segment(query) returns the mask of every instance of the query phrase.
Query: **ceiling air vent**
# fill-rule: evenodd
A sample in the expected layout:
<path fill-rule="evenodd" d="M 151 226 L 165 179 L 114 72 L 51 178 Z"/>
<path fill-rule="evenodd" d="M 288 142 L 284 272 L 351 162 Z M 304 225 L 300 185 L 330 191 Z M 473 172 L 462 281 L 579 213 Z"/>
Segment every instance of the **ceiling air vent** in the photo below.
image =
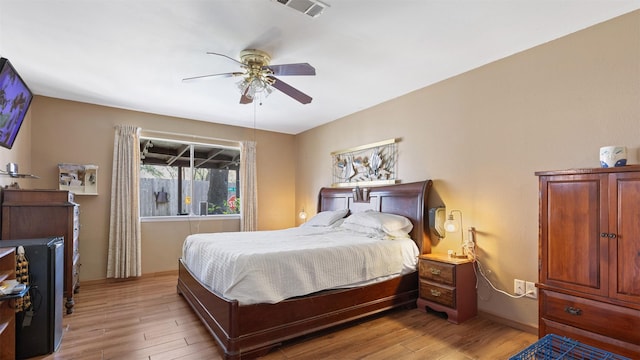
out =
<path fill-rule="evenodd" d="M 314 18 L 318 16 L 323 12 L 325 8 L 330 6 L 317 0 L 274 0 L 284 5 L 297 11 L 305 14 Z"/>

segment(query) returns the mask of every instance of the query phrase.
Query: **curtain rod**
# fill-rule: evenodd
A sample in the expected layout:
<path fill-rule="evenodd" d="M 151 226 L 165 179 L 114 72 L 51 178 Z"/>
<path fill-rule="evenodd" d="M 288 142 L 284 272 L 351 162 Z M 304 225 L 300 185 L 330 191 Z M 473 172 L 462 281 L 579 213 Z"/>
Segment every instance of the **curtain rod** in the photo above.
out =
<path fill-rule="evenodd" d="M 218 138 L 208 137 L 196 135 L 180 133 L 172 132 L 159 131 L 155 130 L 142 129 L 143 133 L 153 135 L 153 134 L 162 135 L 168 135 L 177 136 L 196 139 L 200 139 L 214 141 L 222 141 L 224 142 L 240 144 L 242 142 L 238 140 L 233 140 Z"/>

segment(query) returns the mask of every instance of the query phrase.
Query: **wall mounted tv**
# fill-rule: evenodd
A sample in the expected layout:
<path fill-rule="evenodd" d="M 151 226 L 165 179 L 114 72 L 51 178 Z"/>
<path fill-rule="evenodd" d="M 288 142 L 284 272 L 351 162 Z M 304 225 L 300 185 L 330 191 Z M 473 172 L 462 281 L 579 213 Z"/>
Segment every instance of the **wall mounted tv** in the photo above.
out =
<path fill-rule="evenodd" d="M 0 58 L 0 146 L 11 149 L 18 133 L 31 102 L 33 96 L 26 84 L 6 58 Z"/>

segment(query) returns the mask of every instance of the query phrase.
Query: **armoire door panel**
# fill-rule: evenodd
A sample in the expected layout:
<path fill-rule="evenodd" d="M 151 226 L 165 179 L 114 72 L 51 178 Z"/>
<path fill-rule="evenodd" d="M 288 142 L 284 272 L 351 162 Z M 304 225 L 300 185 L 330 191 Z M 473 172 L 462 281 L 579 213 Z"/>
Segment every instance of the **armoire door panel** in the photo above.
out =
<path fill-rule="evenodd" d="M 640 255 L 640 174 L 630 173 L 612 174 L 612 181 L 616 184 L 610 188 L 617 193 L 611 195 L 616 197 L 616 205 L 612 212 L 612 219 L 615 220 L 616 236 L 611 239 L 610 247 L 612 259 L 610 266 L 610 271 L 617 281 L 612 283 L 611 296 L 621 300 L 639 302 L 640 298 Z"/>
<path fill-rule="evenodd" d="M 545 183 L 546 193 L 543 197 L 543 214 L 546 224 L 542 236 L 542 250 L 548 260 L 543 272 L 546 277 L 545 282 L 550 285 L 558 285 L 580 291 L 596 294 L 605 294 L 608 290 L 605 283 L 607 268 L 605 262 L 608 250 L 608 237 L 601 236 L 601 227 L 607 223 L 600 220 L 606 215 L 607 193 L 600 190 L 606 185 L 606 180 L 599 176 L 581 175 L 548 179 Z M 588 259 L 603 259 L 600 261 L 588 261 Z"/>

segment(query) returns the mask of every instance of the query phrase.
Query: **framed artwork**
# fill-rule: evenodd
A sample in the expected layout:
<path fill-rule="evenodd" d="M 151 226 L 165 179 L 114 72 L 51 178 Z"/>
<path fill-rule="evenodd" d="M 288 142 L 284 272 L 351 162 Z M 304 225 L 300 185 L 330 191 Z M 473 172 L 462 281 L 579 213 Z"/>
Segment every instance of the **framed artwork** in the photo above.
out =
<path fill-rule="evenodd" d="M 343 150 L 337 151 L 331 153 L 332 159 L 333 183 L 333 187 L 348 186 L 370 186 L 390 184 L 396 183 L 397 163 L 397 139 L 390 139 L 374 143 Z"/>

